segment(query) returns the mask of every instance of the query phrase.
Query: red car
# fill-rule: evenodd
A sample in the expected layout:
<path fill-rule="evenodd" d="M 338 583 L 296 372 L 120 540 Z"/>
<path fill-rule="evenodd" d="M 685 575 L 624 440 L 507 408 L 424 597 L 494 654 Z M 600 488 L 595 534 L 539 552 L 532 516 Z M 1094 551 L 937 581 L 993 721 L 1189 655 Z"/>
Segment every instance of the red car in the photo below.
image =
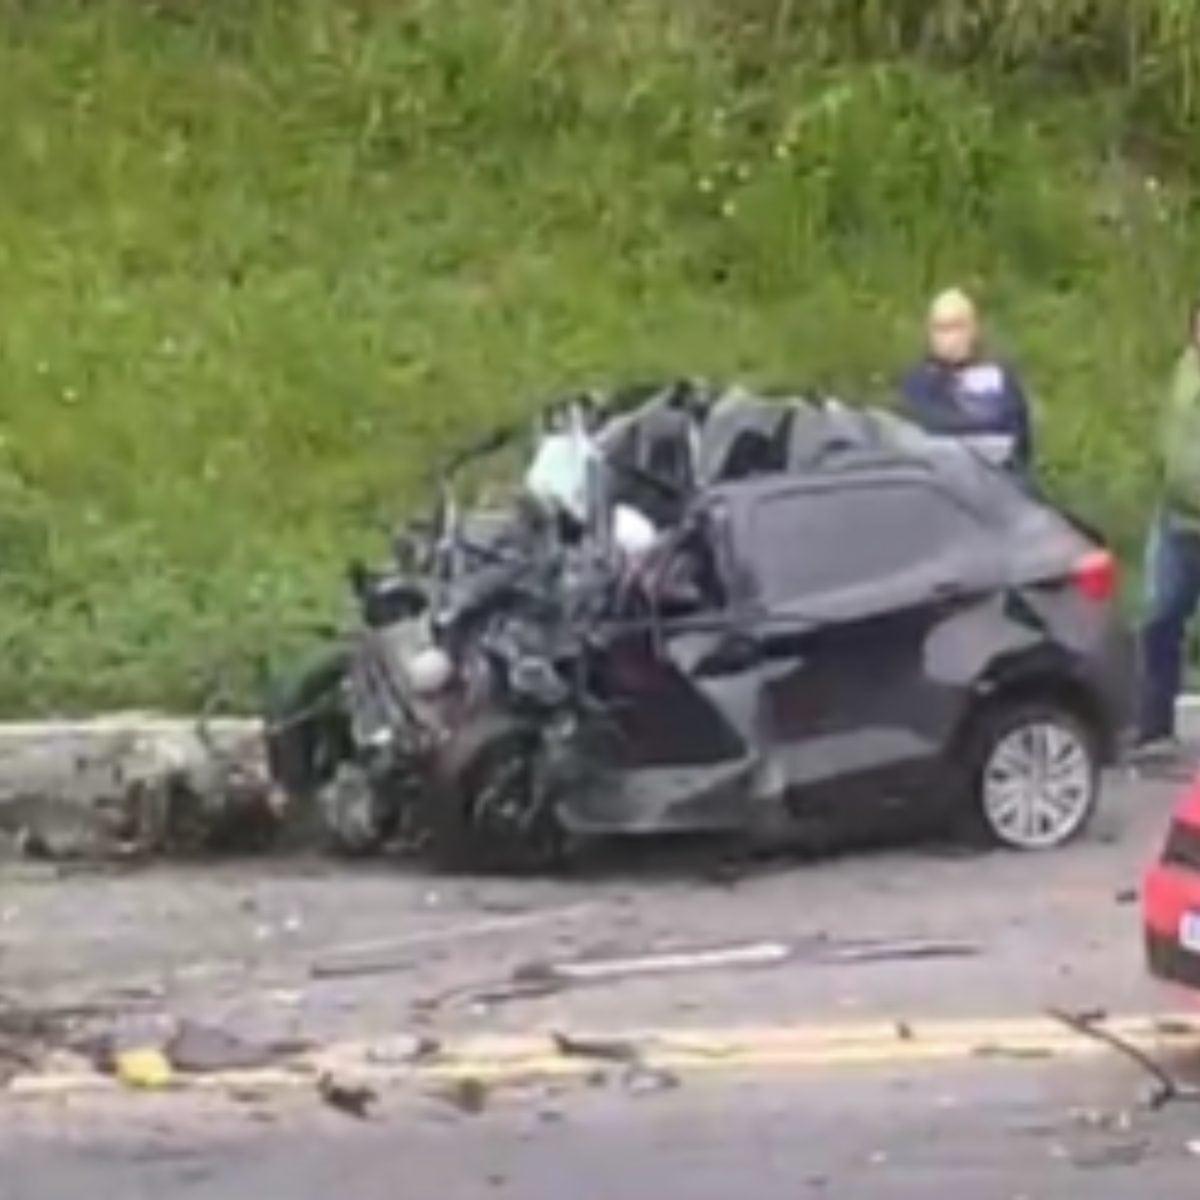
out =
<path fill-rule="evenodd" d="M 1200 990 L 1200 777 L 1196 777 L 1175 810 L 1167 839 L 1159 860 L 1146 875 L 1143 891 L 1143 910 L 1148 963 L 1153 974 L 1167 981 Z"/>

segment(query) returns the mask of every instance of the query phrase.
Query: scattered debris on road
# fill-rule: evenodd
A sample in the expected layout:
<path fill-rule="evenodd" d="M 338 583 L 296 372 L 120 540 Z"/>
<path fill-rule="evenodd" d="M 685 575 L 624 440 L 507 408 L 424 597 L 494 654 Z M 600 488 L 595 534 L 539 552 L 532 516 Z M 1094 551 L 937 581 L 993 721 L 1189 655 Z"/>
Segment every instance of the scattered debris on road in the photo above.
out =
<path fill-rule="evenodd" d="M 599 983 L 636 977 L 721 968 L 778 965 L 792 957 L 792 948 L 784 943 L 763 942 L 736 946 L 659 953 L 613 958 L 596 958 L 549 962 L 538 961 L 521 964 L 514 970 L 509 984 L 478 993 L 477 999 L 490 1003 L 545 995 L 570 985 Z"/>
<path fill-rule="evenodd" d="M 1047 1015 L 1084 1037 L 1099 1041 L 1131 1061 L 1151 1077 L 1154 1087 L 1147 1099 L 1150 1108 L 1156 1110 L 1176 1101 L 1200 1101 L 1200 1089 L 1177 1080 L 1167 1069 L 1138 1047 L 1104 1027 L 1102 1023 L 1061 1009 L 1051 1008 L 1046 1010 Z"/>
<path fill-rule="evenodd" d="M 1185 1021 L 1164 1017 L 1155 1019 L 1153 1026 L 1156 1033 L 1170 1037 L 1184 1037 L 1196 1035 L 1199 1031 L 1196 1026 Z"/>
<path fill-rule="evenodd" d="M 486 1004 L 542 997 L 571 986 L 613 982 L 631 978 L 718 969 L 778 966 L 790 961 L 827 965 L 879 964 L 893 962 L 972 957 L 982 954 L 982 947 L 970 942 L 919 938 L 880 940 L 839 940 L 824 936 L 793 943 L 767 941 L 720 947 L 707 947 L 610 958 L 591 958 L 557 961 L 531 961 L 518 965 L 507 982 L 474 991 L 474 1001 Z"/>
<path fill-rule="evenodd" d="M 475 1116 L 482 1113 L 487 1106 L 490 1096 L 489 1088 L 485 1082 L 473 1076 L 465 1076 L 453 1080 L 436 1094 L 464 1114 Z"/>
<path fill-rule="evenodd" d="M 314 1048 L 309 1041 L 297 1039 L 254 1043 L 219 1027 L 173 1017 L 157 1008 L 141 1009 L 118 1005 L 82 1004 L 41 1009 L 6 1005 L 0 998 L 0 1087 L 23 1075 L 54 1077 L 108 1076 L 130 1088 L 155 1090 L 183 1082 L 189 1076 L 256 1070 L 302 1055 Z"/>
<path fill-rule="evenodd" d="M 621 1065 L 620 1084 L 628 1094 L 637 1096 L 672 1090 L 680 1086 L 679 1077 L 673 1072 L 645 1061 L 643 1048 L 630 1039 L 578 1037 L 555 1032 L 551 1036 L 558 1053 L 568 1057 L 594 1060 Z M 602 1072 L 592 1072 L 585 1081 L 589 1087 L 603 1086 L 608 1080 Z"/>
<path fill-rule="evenodd" d="M 506 982 L 485 985 L 478 989 L 456 989 L 437 998 L 435 1003 L 440 1004 L 458 995 L 468 995 L 474 1003 L 485 1007 L 517 1000 L 542 998 L 556 993 L 568 986 L 567 981 L 555 976 L 553 964 L 537 961 L 520 964 Z"/>
<path fill-rule="evenodd" d="M 652 975 L 730 967 L 768 966 L 783 963 L 793 956 L 793 947 L 773 941 L 734 946 L 642 955 L 622 958 L 580 960 L 549 964 L 547 970 L 551 976 L 567 982 L 593 982 L 633 976 Z"/>
<path fill-rule="evenodd" d="M 1015 1061 L 1039 1061 L 1055 1058 L 1054 1051 L 1045 1047 L 1026 1047 L 993 1043 L 984 1043 L 972 1048 L 972 1057 L 980 1059 L 1005 1059 Z"/>
<path fill-rule="evenodd" d="M 1133 1116 L 1129 1110 L 1123 1109 L 1115 1112 L 1088 1108 L 1070 1110 L 1069 1116 L 1074 1123 L 1086 1129 L 1123 1132 L 1127 1133 L 1133 1128 Z"/>
<path fill-rule="evenodd" d="M 552 1038 L 559 1053 L 567 1057 L 576 1057 L 594 1059 L 610 1062 L 625 1063 L 639 1062 L 641 1058 L 641 1051 L 635 1043 L 622 1039 L 578 1038 L 554 1031 Z"/>
<path fill-rule="evenodd" d="M 374 958 L 355 961 L 350 959 L 341 960 L 333 959 L 317 962 L 311 965 L 309 973 L 311 978 L 318 980 L 344 979 L 374 975 L 399 973 L 414 970 L 419 964 L 410 951 L 399 958 Z"/>
<path fill-rule="evenodd" d="M 1093 1024 L 1107 1020 L 1109 1015 L 1107 1009 L 1100 1007 L 1093 1007 L 1087 1009 L 1075 1010 L 1072 1015 L 1076 1021 Z M 1181 1031 L 1186 1034 L 1192 1032 L 1190 1027 Z M 1178 1034 L 1180 1032 L 1177 1028 L 1174 1033 Z"/>
<path fill-rule="evenodd" d="M 174 1077 L 170 1062 L 160 1048 L 147 1046 L 122 1051 L 116 1054 L 114 1060 L 114 1071 L 118 1080 L 128 1087 L 141 1090 L 158 1090 L 171 1085 Z"/>
<path fill-rule="evenodd" d="M 222 1029 L 183 1020 L 165 1046 L 164 1053 L 175 1070 L 196 1074 L 260 1068 L 269 1065 L 280 1057 L 280 1048 L 250 1043 Z"/>
<path fill-rule="evenodd" d="M 425 1064 L 435 1061 L 441 1052 L 441 1044 L 436 1038 L 426 1035 L 401 1034 L 374 1043 L 366 1050 L 366 1061 L 372 1066 L 386 1068 Z"/>
<path fill-rule="evenodd" d="M 317 1085 L 318 1093 L 323 1101 L 332 1108 L 346 1115 L 359 1120 L 367 1120 L 371 1118 L 374 1107 L 378 1102 L 378 1094 L 367 1085 L 350 1084 L 339 1082 L 326 1072 L 318 1077 Z"/>
<path fill-rule="evenodd" d="M 627 1092 L 634 1096 L 643 1096 L 677 1089 L 680 1085 L 679 1077 L 675 1073 L 664 1068 L 653 1067 L 640 1063 L 634 1063 L 622 1074 L 622 1085 Z"/>
<path fill-rule="evenodd" d="M 15 1003 L 0 994 L 0 1087 L 24 1071 L 41 1068 L 48 1057 L 57 1053 L 78 1052 L 73 1043 L 78 1037 L 81 1024 L 96 1017 L 100 1009 L 90 1005 L 31 1007 Z"/>
<path fill-rule="evenodd" d="M 831 942 L 819 949 L 816 955 L 817 960 L 829 964 L 864 964 L 954 958 L 976 957 L 982 953 L 981 947 L 971 942 L 918 938 L 908 939 Z"/>

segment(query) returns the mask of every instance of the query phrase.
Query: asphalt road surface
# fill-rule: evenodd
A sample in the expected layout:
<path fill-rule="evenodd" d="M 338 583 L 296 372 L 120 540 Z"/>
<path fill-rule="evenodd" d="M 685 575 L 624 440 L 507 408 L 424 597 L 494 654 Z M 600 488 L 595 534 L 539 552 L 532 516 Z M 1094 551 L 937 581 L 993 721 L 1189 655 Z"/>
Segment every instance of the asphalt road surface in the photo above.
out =
<path fill-rule="evenodd" d="M 381 1073 L 371 1079 L 380 1101 L 371 1121 L 359 1122 L 323 1103 L 312 1080 L 212 1080 L 207 1088 L 148 1094 L 74 1086 L 68 1078 L 36 1095 L 0 1092 L 0 1200 L 103 1195 L 134 1197 L 516 1196 L 534 1198 L 801 1196 L 926 1199 L 938 1189 L 972 1200 L 1193 1195 L 1200 1184 L 1200 1106 L 1181 1102 L 1152 1113 L 1141 1103 L 1147 1078 L 1118 1055 L 1070 1053 L 1070 1034 L 1046 1045 L 1019 1042 L 1048 1006 L 1151 1018 L 1188 1007 L 1144 977 L 1135 888 L 1159 841 L 1176 784 L 1114 779 L 1095 830 L 1084 842 L 1052 855 L 962 855 L 926 844 L 730 866 L 714 849 L 676 846 L 608 853 L 567 879 L 440 879 L 403 866 L 274 861 L 72 875 L 23 864 L 0 866 L 0 1000 L 30 1009 L 83 1005 L 120 1038 L 185 1016 L 248 1040 L 303 1039 L 328 1048 L 385 1046 L 416 1034 L 451 1044 L 542 1044 L 553 1030 L 581 1037 L 655 1036 L 695 1044 L 668 1073 L 605 1060 L 558 1076 L 522 1059 L 491 1076 Z M 622 978 L 536 995 L 512 987 L 514 978 L 539 980 L 554 961 L 769 944 L 788 948 L 778 961 Z M 824 952 L 866 939 L 954 941 L 973 954 L 928 961 L 835 962 Z M 864 1051 L 844 1030 L 885 1029 Z M 1173 1056 L 1171 1068 L 1191 1077 L 1190 1054 Z"/>
<path fill-rule="evenodd" d="M 0 1199 L 11 1200 L 101 1196 L 218 1200 L 259 1195 L 273 1200 L 396 1199 L 638 1200 L 650 1194 L 696 1200 L 832 1198 L 839 1200 L 928 1200 L 936 1194 L 974 1200 L 1079 1200 L 1183 1199 L 1198 1194 L 1200 1114 L 1184 1105 L 1153 1114 L 1130 1109 L 1135 1081 L 1109 1063 L 1066 1071 L 1025 1064 L 860 1074 L 688 1080 L 669 1093 L 630 1097 L 617 1088 L 593 1087 L 550 1094 L 535 1086 L 498 1099 L 479 1115 L 464 1115 L 437 1098 L 386 1097 L 375 1119 L 361 1123 L 298 1099 L 227 1106 L 177 1098 L 143 1098 L 106 1110 L 85 1105 L 28 1109 L 0 1124 Z"/>

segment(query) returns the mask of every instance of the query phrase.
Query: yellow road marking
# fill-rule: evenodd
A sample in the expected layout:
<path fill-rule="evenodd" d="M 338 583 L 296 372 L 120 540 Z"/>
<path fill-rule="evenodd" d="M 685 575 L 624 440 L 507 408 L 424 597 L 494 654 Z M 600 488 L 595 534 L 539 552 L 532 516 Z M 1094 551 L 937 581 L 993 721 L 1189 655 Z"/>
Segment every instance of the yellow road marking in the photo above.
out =
<path fill-rule="evenodd" d="M 651 1029 L 593 1036 L 599 1042 L 614 1041 L 634 1049 L 643 1065 L 681 1073 L 807 1070 L 910 1065 L 966 1060 L 1014 1062 L 1095 1057 L 1113 1051 L 1064 1027 L 1050 1017 L 1035 1017 L 828 1024 L 805 1024 L 713 1029 Z M 371 1041 L 338 1043 L 276 1068 L 176 1077 L 178 1087 L 268 1089 L 311 1085 L 314 1076 L 324 1070 L 377 1082 L 434 1082 L 470 1077 L 498 1084 L 542 1077 L 582 1077 L 601 1069 L 620 1067 L 599 1057 L 561 1054 L 549 1033 L 469 1037 L 445 1042 L 436 1056 L 416 1065 L 374 1063 Z M 1187 1050 L 1200 1052 L 1200 1015 L 1161 1014 L 1117 1017 L 1104 1021 L 1103 1028 L 1152 1055 Z M 41 1095 L 119 1087 L 112 1079 L 94 1074 L 26 1074 L 9 1081 L 10 1094 Z"/>

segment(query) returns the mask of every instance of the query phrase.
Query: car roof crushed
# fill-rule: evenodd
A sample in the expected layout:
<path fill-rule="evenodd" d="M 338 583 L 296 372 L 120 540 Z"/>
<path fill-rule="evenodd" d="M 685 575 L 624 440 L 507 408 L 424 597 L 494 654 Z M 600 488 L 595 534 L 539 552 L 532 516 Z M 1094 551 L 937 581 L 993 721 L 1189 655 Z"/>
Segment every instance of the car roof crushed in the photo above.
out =
<path fill-rule="evenodd" d="M 626 466 L 690 491 L 722 487 L 771 475 L 836 473 L 855 468 L 905 466 L 931 472 L 960 487 L 979 488 L 981 479 L 998 474 L 974 452 L 958 439 L 932 436 L 887 410 L 849 406 L 832 397 L 757 393 L 739 386 L 721 388 L 683 380 L 652 390 L 644 386 L 629 393 L 614 392 L 606 399 L 618 411 L 632 399 L 636 405 L 608 422 L 598 438 L 607 459 L 618 467 Z"/>

